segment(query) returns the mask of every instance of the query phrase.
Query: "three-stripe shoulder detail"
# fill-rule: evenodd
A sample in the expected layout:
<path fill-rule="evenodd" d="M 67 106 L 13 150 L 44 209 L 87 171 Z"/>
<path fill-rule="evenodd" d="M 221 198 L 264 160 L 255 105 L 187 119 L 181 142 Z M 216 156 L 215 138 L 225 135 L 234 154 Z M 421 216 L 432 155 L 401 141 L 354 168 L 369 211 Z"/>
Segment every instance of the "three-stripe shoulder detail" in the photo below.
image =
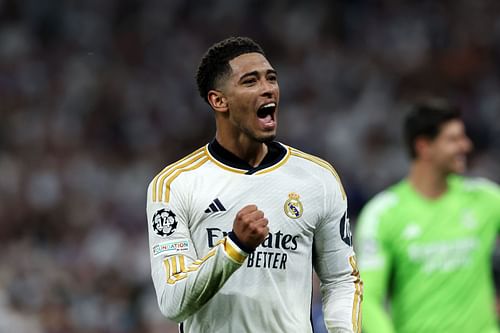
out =
<path fill-rule="evenodd" d="M 290 148 L 291 154 L 293 156 L 308 160 L 320 166 L 328 171 L 333 174 L 333 175 L 337 180 L 341 190 L 343 200 L 344 199 L 346 198 L 346 194 L 339 176 L 337 172 L 331 164 L 324 160 L 320 158 L 310 154 L 306 153 L 294 148 Z"/>
<path fill-rule="evenodd" d="M 200 148 L 189 155 L 163 169 L 158 175 L 156 175 L 152 182 L 152 202 L 164 202 L 168 203 L 170 199 L 170 188 L 171 184 L 181 173 L 197 169 L 209 160 L 206 148 L 206 146 Z"/>

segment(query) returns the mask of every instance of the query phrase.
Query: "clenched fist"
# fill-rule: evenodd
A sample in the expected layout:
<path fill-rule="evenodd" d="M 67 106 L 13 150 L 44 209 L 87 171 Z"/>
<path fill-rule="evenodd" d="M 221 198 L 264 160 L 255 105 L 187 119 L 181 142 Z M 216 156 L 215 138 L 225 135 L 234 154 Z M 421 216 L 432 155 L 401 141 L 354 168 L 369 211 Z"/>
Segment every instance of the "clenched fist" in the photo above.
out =
<path fill-rule="evenodd" d="M 264 215 L 264 213 L 258 209 L 256 205 L 247 205 L 240 210 L 237 214 L 233 224 L 233 232 L 241 243 L 249 249 L 254 249 L 262 243 L 269 233 L 268 220 Z"/>

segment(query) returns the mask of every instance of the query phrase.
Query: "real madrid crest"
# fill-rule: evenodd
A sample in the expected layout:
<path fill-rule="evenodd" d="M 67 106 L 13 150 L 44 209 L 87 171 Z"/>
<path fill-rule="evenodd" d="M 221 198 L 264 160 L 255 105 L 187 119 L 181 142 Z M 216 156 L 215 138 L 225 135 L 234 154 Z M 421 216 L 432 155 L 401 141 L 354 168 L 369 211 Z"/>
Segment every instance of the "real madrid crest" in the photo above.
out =
<path fill-rule="evenodd" d="M 303 206 L 300 200 L 299 201 L 300 197 L 299 194 L 292 192 L 288 194 L 288 198 L 289 197 L 286 201 L 284 205 L 284 211 L 287 216 L 293 219 L 296 219 L 301 217 L 303 213 Z"/>

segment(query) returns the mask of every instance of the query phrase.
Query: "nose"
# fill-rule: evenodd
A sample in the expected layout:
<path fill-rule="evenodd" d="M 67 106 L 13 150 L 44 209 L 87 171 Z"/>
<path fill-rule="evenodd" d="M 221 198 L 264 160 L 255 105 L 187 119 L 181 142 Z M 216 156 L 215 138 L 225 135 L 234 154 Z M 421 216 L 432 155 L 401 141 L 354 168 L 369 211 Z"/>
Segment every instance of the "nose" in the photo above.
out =
<path fill-rule="evenodd" d="M 462 141 L 462 148 L 465 153 L 466 153 L 470 152 L 473 148 L 473 144 L 471 140 L 470 140 L 468 136 L 464 136 L 463 140 Z"/>
<path fill-rule="evenodd" d="M 273 98 L 271 97 L 276 97 L 276 94 L 279 89 L 277 82 L 271 82 L 265 78 L 263 78 L 262 83 L 262 96 L 268 97 Z"/>

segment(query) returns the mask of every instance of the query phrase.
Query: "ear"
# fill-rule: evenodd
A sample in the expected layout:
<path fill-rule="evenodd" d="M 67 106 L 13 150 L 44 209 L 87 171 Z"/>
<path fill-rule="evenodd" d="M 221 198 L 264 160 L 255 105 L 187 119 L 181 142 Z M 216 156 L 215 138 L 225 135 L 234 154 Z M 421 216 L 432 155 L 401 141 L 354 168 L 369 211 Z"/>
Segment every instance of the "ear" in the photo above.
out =
<path fill-rule="evenodd" d="M 429 138 L 422 136 L 415 138 L 414 145 L 417 158 L 421 158 L 426 159 L 429 154 L 432 142 Z"/>
<path fill-rule="evenodd" d="M 215 111 L 220 112 L 227 112 L 228 109 L 227 100 L 223 93 L 219 91 L 215 90 L 210 90 L 208 93 L 208 101 L 211 106 Z"/>

